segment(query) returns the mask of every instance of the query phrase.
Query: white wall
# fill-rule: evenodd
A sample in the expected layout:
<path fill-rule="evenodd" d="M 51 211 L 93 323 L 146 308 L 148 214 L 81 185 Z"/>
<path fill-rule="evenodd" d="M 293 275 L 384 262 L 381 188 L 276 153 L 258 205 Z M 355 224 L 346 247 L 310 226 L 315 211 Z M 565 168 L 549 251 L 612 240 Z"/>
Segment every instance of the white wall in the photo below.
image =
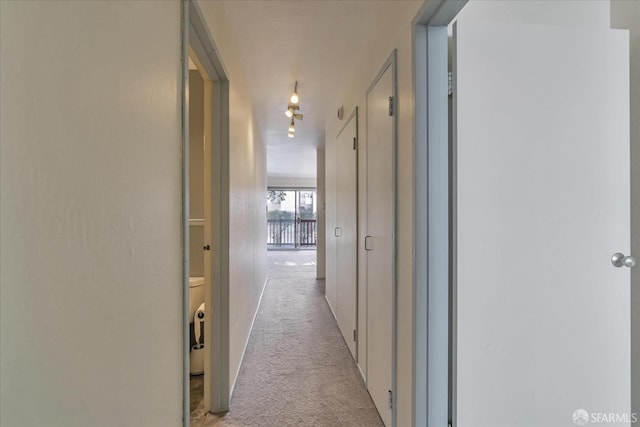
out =
<path fill-rule="evenodd" d="M 533 24 L 609 28 L 609 0 L 562 0 L 558 1 L 538 0 L 516 1 L 492 0 L 470 0 L 468 4 L 463 8 L 458 17 L 467 14 L 473 14 L 474 19 L 480 19 L 484 21 L 491 21 L 509 23 L 519 22 Z"/>
<path fill-rule="evenodd" d="M 204 219 L 204 80 L 198 70 L 189 70 L 189 137 L 190 141 L 189 152 L 189 215 L 191 219 Z M 189 226 L 190 234 L 190 244 L 189 273 L 190 277 L 204 277 L 204 255 L 203 251 L 204 239 L 204 224 L 195 224 Z"/>
<path fill-rule="evenodd" d="M 317 179 L 313 177 L 285 176 L 267 176 L 267 183 L 268 187 L 273 188 L 317 188 Z"/>
<path fill-rule="evenodd" d="M 219 2 L 199 1 L 200 6 L 217 48 L 217 52 L 226 70 L 230 84 L 230 226 L 229 230 L 230 254 L 230 385 L 235 382 L 251 327 L 266 280 L 266 150 L 253 114 L 253 108 L 240 63 L 222 6 Z"/>
<path fill-rule="evenodd" d="M 176 2 L 82 2 L 44 1 L 17 2 L 0 1 L 0 235 L 0 377 L 0 426 L 180 426 L 182 414 L 182 327 L 181 254 L 180 5 Z"/>
<path fill-rule="evenodd" d="M 611 1 L 611 20 L 613 28 L 625 28 L 630 30 L 630 86 L 631 160 L 631 253 L 640 260 L 640 1 Z M 636 266 L 631 272 L 631 324 L 632 392 L 632 412 L 640 413 L 640 267 Z"/>
<path fill-rule="evenodd" d="M 394 48 L 398 48 L 398 187 L 397 284 L 398 326 L 397 422 L 398 426 L 411 426 L 412 358 L 412 314 L 413 252 L 413 109 L 411 22 L 423 2 L 417 1 L 389 2 L 387 11 L 383 14 L 384 24 L 378 25 L 372 35 L 369 47 L 365 52 L 358 52 L 362 59 L 354 70 L 344 70 L 344 74 L 351 77 L 346 82 L 335 82 L 345 87 L 341 99 L 336 100 L 335 105 L 342 105 L 345 111 L 351 111 L 357 106 L 361 107 L 361 117 L 366 117 L 365 100 L 366 90 Z M 335 197 L 335 191 L 341 184 L 330 185 L 331 170 L 335 170 L 335 137 L 344 123 L 332 116 L 327 123 L 326 169 L 327 195 L 327 230 L 333 230 L 330 213 L 333 208 L 330 203 Z M 361 216 L 365 214 L 364 178 L 361 174 L 359 181 L 360 204 L 359 211 Z M 362 316 L 359 320 L 359 354 L 364 355 L 365 343 Z M 331 233 L 327 233 L 327 258 L 335 255 L 335 243 L 331 244 Z M 363 119 L 359 128 L 359 138 L 362 145 L 366 139 L 366 127 Z M 363 278 L 364 266 L 362 262 L 358 268 Z M 364 150 L 359 150 L 359 157 L 363 161 Z M 330 272 L 327 264 L 327 284 Z M 331 291 L 327 285 L 327 297 Z M 364 286 L 360 282 L 360 291 Z M 361 356 L 361 368 L 364 360 Z M 360 242 L 364 241 L 361 234 Z"/>

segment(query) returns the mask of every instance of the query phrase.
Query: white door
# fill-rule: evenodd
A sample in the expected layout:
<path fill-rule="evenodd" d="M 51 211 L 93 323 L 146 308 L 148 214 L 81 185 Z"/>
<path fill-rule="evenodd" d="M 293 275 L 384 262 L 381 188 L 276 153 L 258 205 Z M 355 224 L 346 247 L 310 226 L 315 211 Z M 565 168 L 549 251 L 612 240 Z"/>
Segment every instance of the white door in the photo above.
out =
<path fill-rule="evenodd" d="M 325 235 L 326 255 L 332 254 L 334 256 L 327 256 L 325 270 L 325 296 L 329 304 L 334 315 L 337 318 L 337 239 L 335 230 L 337 226 L 337 167 L 336 162 L 330 160 L 337 158 L 336 149 L 337 141 L 328 139 L 325 151 L 326 160 L 325 165 L 325 222 L 326 226 Z"/>
<path fill-rule="evenodd" d="M 393 95 L 393 73 L 390 65 L 367 95 L 367 144 L 366 155 L 367 181 L 366 238 L 365 244 L 367 268 L 367 387 L 385 425 L 391 426 L 392 414 L 389 396 L 392 389 L 393 351 L 394 251 L 394 151 L 393 119 L 390 115 L 389 108 L 390 99 Z"/>
<path fill-rule="evenodd" d="M 337 248 L 336 253 L 337 276 L 336 281 L 337 291 L 336 312 L 337 322 L 352 356 L 356 359 L 357 282 L 357 140 L 357 115 L 354 114 L 337 137 L 336 155 L 337 173 L 337 183 L 339 190 L 337 194 L 337 226 L 335 231 Z"/>
<path fill-rule="evenodd" d="M 612 266 L 611 255 L 619 251 L 629 256 L 630 241 L 629 164 L 629 89 L 628 36 L 625 31 L 469 22 L 462 18 L 456 25 L 457 174 L 457 427 L 550 427 L 582 425 L 585 415 L 590 423 L 603 412 L 621 415 L 608 425 L 629 426 L 630 394 L 630 270 Z"/>

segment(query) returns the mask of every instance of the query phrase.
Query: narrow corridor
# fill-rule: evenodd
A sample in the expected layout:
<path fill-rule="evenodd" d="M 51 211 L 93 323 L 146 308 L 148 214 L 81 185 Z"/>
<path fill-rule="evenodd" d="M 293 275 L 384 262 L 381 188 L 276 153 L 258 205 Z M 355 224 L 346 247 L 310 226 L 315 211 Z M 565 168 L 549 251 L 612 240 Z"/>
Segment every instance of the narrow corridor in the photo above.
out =
<path fill-rule="evenodd" d="M 361 377 L 324 298 L 324 281 L 316 280 L 315 251 L 270 251 L 268 255 L 268 281 L 250 338 L 231 402 L 231 411 L 223 416 L 201 413 L 192 420 L 193 427 L 223 426 L 323 426 L 359 426 L 374 427 L 383 425 L 365 387 Z"/>

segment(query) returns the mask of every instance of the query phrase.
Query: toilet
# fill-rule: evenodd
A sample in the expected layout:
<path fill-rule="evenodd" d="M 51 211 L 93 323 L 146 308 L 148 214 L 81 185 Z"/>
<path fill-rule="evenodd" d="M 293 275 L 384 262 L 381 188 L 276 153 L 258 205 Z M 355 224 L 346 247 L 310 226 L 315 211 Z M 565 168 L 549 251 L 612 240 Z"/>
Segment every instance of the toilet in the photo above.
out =
<path fill-rule="evenodd" d="M 204 277 L 189 277 L 189 318 L 191 322 L 198 307 L 204 302 Z"/>
<path fill-rule="evenodd" d="M 194 316 L 200 305 L 204 303 L 204 277 L 189 277 L 189 319 L 194 319 Z M 204 346 L 199 346 L 195 345 L 190 352 L 190 375 L 201 375 L 204 371 Z"/>

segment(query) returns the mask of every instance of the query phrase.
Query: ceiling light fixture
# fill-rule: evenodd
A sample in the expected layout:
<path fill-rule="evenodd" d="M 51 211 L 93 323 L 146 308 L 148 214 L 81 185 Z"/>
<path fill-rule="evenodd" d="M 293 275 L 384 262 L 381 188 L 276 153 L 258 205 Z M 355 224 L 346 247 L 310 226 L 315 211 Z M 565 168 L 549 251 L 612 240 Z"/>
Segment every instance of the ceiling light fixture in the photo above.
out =
<path fill-rule="evenodd" d="M 299 103 L 299 95 L 297 91 L 297 82 L 296 80 L 293 94 L 291 95 L 287 110 L 285 111 L 285 115 L 289 118 L 291 118 L 291 123 L 288 129 L 288 137 L 292 139 L 295 135 L 295 120 L 303 120 L 303 115 L 299 111 L 300 108 Z"/>
<path fill-rule="evenodd" d="M 289 104 L 287 111 L 286 109 L 285 115 L 290 118 L 294 116 L 295 112 L 299 107 L 298 106 L 290 105 Z"/>
<path fill-rule="evenodd" d="M 299 102 L 299 96 L 297 90 L 297 81 L 296 81 L 293 94 L 292 94 L 290 98 L 290 102 L 293 104 L 298 104 Z"/>

